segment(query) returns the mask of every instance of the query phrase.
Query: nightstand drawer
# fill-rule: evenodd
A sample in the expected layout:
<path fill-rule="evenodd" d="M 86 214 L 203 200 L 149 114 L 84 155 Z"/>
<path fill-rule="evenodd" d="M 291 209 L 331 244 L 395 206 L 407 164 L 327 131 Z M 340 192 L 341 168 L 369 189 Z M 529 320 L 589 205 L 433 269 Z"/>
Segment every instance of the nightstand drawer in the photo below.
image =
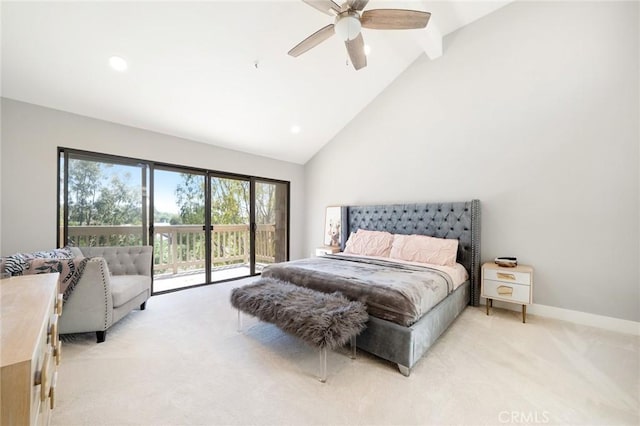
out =
<path fill-rule="evenodd" d="M 494 269 L 484 268 L 484 280 L 490 280 L 499 281 L 507 283 L 514 283 L 518 284 L 527 285 L 527 286 L 531 284 L 531 274 L 526 272 L 511 271 L 506 268 Z"/>
<path fill-rule="evenodd" d="M 488 279 L 484 276 L 482 296 L 486 298 L 511 301 L 523 304 L 527 304 L 530 303 L 530 286 L 512 283 L 507 283 L 503 281 L 496 281 Z"/>

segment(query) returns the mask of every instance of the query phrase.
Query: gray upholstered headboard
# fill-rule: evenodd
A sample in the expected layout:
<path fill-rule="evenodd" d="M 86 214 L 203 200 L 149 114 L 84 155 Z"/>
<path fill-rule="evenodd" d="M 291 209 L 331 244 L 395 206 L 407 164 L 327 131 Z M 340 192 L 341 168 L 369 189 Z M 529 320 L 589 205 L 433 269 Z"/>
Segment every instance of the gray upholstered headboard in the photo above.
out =
<path fill-rule="evenodd" d="M 382 231 L 400 234 L 414 234 L 432 236 L 442 238 L 459 239 L 457 262 L 468 268 L 471 284 L 471 303 L 475 306 L 479 305 L 480 289 L 480 204 L 479 199 L 465 202 L 400 204 L 361 206 L 343 206 L 342 211 L 342 249 L 351 232 L 355 232 L 359 229 Z"/>

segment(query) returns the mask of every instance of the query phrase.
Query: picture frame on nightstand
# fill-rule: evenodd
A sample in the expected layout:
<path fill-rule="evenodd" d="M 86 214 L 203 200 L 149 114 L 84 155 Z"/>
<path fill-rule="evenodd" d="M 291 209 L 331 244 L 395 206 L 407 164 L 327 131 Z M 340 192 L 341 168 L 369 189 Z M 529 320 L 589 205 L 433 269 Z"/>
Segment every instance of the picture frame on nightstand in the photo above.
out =
<path fill-rule="evenodd" d="M 326 208 L 325 218 L 324 239 L 324 245 L 328 247 L 341 247 L 341 231 L 342 211 L 341 206 L 330 206 Z"/>

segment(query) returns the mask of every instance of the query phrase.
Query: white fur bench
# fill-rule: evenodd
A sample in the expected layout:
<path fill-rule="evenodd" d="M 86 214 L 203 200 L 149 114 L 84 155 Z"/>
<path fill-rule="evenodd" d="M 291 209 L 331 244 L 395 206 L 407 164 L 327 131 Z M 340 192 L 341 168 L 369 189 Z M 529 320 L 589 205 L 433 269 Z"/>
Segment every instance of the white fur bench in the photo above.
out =
<path fill-rule="evenodd" d="M 342 346 L 351 341 L 353 355 L 355 351 L 355 338 L 365 327 L 368 317 L 364 303 L 351 301 L 339 293 L 323 293 L 272 278 L 263 278 L 252 284 L 234 289 L 231 295 L 231 304 L 238 310 L 240 330 L 242 326 L 240 312 L 244 312 L 277 326 L 284 331 L 301 339 L 307 343 L 320 349 L 321 365 L 320 381 L 326 382 L 326 350 Z"/>

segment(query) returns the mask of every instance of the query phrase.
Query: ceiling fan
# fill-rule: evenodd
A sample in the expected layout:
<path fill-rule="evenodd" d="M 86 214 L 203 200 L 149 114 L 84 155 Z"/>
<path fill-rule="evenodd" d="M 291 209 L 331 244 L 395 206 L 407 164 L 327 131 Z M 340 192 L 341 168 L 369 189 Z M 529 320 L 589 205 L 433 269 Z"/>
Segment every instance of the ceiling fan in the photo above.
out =
<path fill-rule="evenodd" d="M 347 0 L 340 6 L 331 0 L 302 0 L 307 4 L 328 15 L 335 16 L 335 21 L 312 34 L 297 45 L 287 53 L 291 56 L 296 57 L 304 53 L 337 33 L 340 38 L 344 40 L 348 54 L 355 69 L 359 70 L 367 65 L 363 38 L 361 32 L 361 28 L 389 30 L 398 29 L 417 29 L 426 27 L 431 14 L 427 12 L 399 9 L 376 9 L 363 11 L 369 0 Z"/>

